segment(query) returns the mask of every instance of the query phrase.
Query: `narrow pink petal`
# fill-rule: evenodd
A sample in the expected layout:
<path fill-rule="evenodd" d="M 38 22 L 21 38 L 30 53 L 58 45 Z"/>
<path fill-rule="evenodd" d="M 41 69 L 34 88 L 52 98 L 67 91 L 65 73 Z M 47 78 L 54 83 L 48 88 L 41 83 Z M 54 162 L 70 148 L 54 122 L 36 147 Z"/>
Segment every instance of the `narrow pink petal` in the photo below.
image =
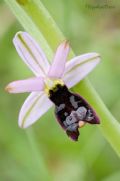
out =
<path fill-rule="evenodd" d="M 35 77 L 37 78 L 32 78 L 24 80 L 20 80 L 9 83 L 6 87 L 5 90 L 10 93 L 20 93 L 27 92 L 38 91 L 42 91 L 44 88 L 44 81 L 42 77 Z"/>
<path fill-rule="evenodd" d="M 74 58 L 68 62 L 67 61 L 64 77 L 63 75 L 63 79 L 66 85 L 70 88 L 72 87 L 85 77 L 93 70 L 100 61 L 100 55 L 96 53 L 88 53 L 80 56 L 78 56 Z"/>
<path fill-rule="evenodd" d="M 48 98 L 47 95 L 46 96 L 43 92 L 37 93 L 39 92 L 33 92 L 35 93 L 31 93 L 25 101 L 20 111 L 19 116 L 19 120 L 18 122 L 20 127 L 25 128 L 29 127 L 31 125 L 35 122 L 46 112 L 47 112 L 50 107 L 52 107 L 53 104 L 52 103 Z"/>
<path fill-rule="evenodd" d="M 13 40 L 13 42 L 18 53 L 22 59 L 33 72 L 36 76 L 43 76 L 47 74 L 50 66 L 47 59 L 46 58 L 43 51 L 42 50 L 36 42 L 28 33 L 24 32 L 18 32 L 15 36 Z"/>
<path fill-rule="evenodd" d="M 70 49 L 68 41 L 65 41 L 61 43 L 57 49 L 52 65 L 48 74 L 49 77 L 57 78 L 61 78 L 63 74 L 65 69 L 65 65 L 69 51 Z"/>

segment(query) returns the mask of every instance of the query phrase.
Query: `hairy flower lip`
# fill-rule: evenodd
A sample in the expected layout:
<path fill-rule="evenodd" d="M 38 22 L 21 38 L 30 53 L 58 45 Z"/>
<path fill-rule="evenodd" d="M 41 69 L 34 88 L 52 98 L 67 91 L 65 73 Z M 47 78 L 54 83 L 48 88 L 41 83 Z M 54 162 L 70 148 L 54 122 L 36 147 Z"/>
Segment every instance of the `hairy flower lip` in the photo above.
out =
<path fill-rule="evenodd" d="M 70 61 L 66 62 L 70 49 L 69 41 L 65 40 L 59 45 L 57 49 L 53 59 L 53 63 L 50 65 L 44 53 L 35 40 L 26 32 L 17 32 L 13 39 L 13 42 L 16 49 L 19 55 L 25 63 L 32 71 L 35 75 L 36 76 L 34 80 L 32 79 L 21 80 L 10 83 L 5 87 L 5 90 L 10 93 L 14 93 L 31 92 L 30 94 L 24 103 L 20 111 L 19 116 L 19 126 L 25 128 L 26 128 L 38 120 L 44 113 L 48 111 L 49 108 L 53 105 L 52 103 L 47 96 L 45 89 L 45 77 L 47 77 L 51 80 L 55 79 L 57 81 L 61 80 L 65 83 L 68 88 L 72 87 L 85 77 L 93 70 L 100 61 L 100 55 L 94 52 L 92 53 L 88 53 L 72 58 Z M 49 90 L 50 86 L 48 84 L 48 92 Z M 55 84 L 54 80 L 53 82 L 53 86 Z"/>

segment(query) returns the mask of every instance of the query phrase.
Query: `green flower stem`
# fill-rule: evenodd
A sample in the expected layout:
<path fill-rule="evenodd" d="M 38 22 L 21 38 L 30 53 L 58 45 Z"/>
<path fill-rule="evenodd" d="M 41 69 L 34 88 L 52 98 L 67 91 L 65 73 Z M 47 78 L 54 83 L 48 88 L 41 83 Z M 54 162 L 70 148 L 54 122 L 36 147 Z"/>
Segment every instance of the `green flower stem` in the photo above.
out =
<path fill-rule="evenodd" d="M 57 46 L 64 38 L 64 37 L 58 28 L 56 24 L 43 5 L 40 1 L 41 0 L 14 0 L 8 1 L 10 0 L 5 0 L 12 10 L 18 19 L 21 24 L 25 29 L 27 31 L 30 33 L 39 41 L 40 45 L 43 49 L 47 55 L 49 59 L 51 59 L 55 50 Z M 101 120 L 101 125 L 98 126 L 102 132 L 105 137 L 109 142 L 112 146 L 118 155 L 120 156 L 120 145 L 119 141 L 120 135 L 120 125 L 113 117 L 102 102 L 101 100 L 91 85 L 88 80 L 85 79 L 85 80 L 81 82 L 76 86 L 74 87 L 74 91 L 79 93 L 87 99 L 89 103 L 93 106 L 99 116 Z M 70 57 L 74 56 L 73 52 L 71 51 Z"/>
<path fill-rule="evenodd" d="M 34 131 L 32 128 L 30 128 L 26 130 L 27 137 L 29 141 L 32 153 L 33 153 L 33 157 L 35 161 L 36 165 L 36 169 L 35 167 L 36 172 L 39 177 L 40 180 L 44 180 L 51 181 L 52 179 L 48 170 L 48 168 L 46 168 L 45 162 L 43 158 L 42 153 L 41 154 L 39 147 L 38 149 L 38 145 L 37 140 L 35 136 Z"/>

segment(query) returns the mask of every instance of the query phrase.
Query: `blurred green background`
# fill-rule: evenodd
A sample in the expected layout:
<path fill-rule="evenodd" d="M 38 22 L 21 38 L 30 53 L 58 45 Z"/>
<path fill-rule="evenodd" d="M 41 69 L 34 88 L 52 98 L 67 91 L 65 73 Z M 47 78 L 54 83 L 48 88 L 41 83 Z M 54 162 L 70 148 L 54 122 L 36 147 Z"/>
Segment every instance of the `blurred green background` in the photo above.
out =
<path fill-rule="evenodd" d="M 16 32 L 23 29 L 10 10 L 3 1 L 0 1 L 0 86 L 0 157 L 0 181 L 33 181 L 43 180 L 40 165 L 41 159 L 43 159 L 48 168 L 49 173 L 54 181 L 114 181 L 120 181 L 120 161 L 118 157 L 106 140 L 104 138 L 98 128 L 95 126 L 86 125 L 81 131 L 79 142 L 75 143 L 68 138 L 54 118 L 53 110 L 51 110 L 32 126 L 33 130 L 30 128 L 23 130 L 18 127 L 17 120 L 19 111 L 22 104 L 27 96 L 27 94 L 11 95 L 5 92 L 4 89 L 5 85 L 11 81 L 26 78 L 32 75 L 32 74 L 21 60 L 12 44 L 13 37 Z M 119 121 L 120 117 L 120 34 L 120 1 L 98 1 L 66 0 L 54 1 L 42 0 L 43 3 L 55 20 L 62 31 L 69 40 L 76 55 L 95 51 L 101 54 L 102 60 L 101 64 L 89 75 L 89 79 L 111 112 Z M 92 8 L 96 5 L 103 5 L 107 3 L 106 8 Z M 31 138 L 31 134 L 34 134 L 33 141 Z M 38 150 L 33 146 L 36 143 Z M 112 5 L 112 8 L 107 7 Z"/>

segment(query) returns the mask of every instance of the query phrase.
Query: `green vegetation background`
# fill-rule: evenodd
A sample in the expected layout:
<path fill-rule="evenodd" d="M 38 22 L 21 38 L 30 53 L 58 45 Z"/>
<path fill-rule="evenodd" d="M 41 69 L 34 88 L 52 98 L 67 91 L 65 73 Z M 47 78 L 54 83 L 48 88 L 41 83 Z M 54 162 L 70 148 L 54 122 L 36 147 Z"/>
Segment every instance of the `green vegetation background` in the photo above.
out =
<path fill-rule="evenodd" d="M 113 8 L 99 9 L 91 9 L 86 5 L 95 5 L 95 1 L 88 2 L 88 1 L 77 0 L 55 1 L 42 0 L 47 9 L 48 9 L 60 28 L 69 40 L 76 55 L 95 51 L 101 54 L 102 58 L 102 62 L 88 77 L 113 115 L 119 120 L 120 118 L 120 36 L 120 1 L 109 1 L 108 4 L 114 6 Z M 32 76 L 32 74 L 21 60 L 12 44 L 12 38 L 16 32 L 23 29 L 17 21 L 7 6 L 0 0 L 0 180 L 3 181 L 34 181 L 42 180 L 41 170 L 39 166 L 37 155 L 31 145 L 29 140 L 28 131 L 32 131 L 30 127 L 27 131 L 19 128 L 17 122 L 18 114 L 21 106 L 28 94 L 11 95 L 5 92 L 4 88 L 7 83 L 14 80 L 27 78 L 27 77 Z M 42 155 L 50 173 L 55 181 L 90 181 L 120 181 L 120 160 L 106 141 L 96 126 L 86 125 L 81 131 L 81 135 L 77 143 L 72 142 L 65 134 L 55 119 L 54 116 L 53 110 L 51 110 L 32 126 L 34 131 L 36 141 L 38 149 Z"/>

